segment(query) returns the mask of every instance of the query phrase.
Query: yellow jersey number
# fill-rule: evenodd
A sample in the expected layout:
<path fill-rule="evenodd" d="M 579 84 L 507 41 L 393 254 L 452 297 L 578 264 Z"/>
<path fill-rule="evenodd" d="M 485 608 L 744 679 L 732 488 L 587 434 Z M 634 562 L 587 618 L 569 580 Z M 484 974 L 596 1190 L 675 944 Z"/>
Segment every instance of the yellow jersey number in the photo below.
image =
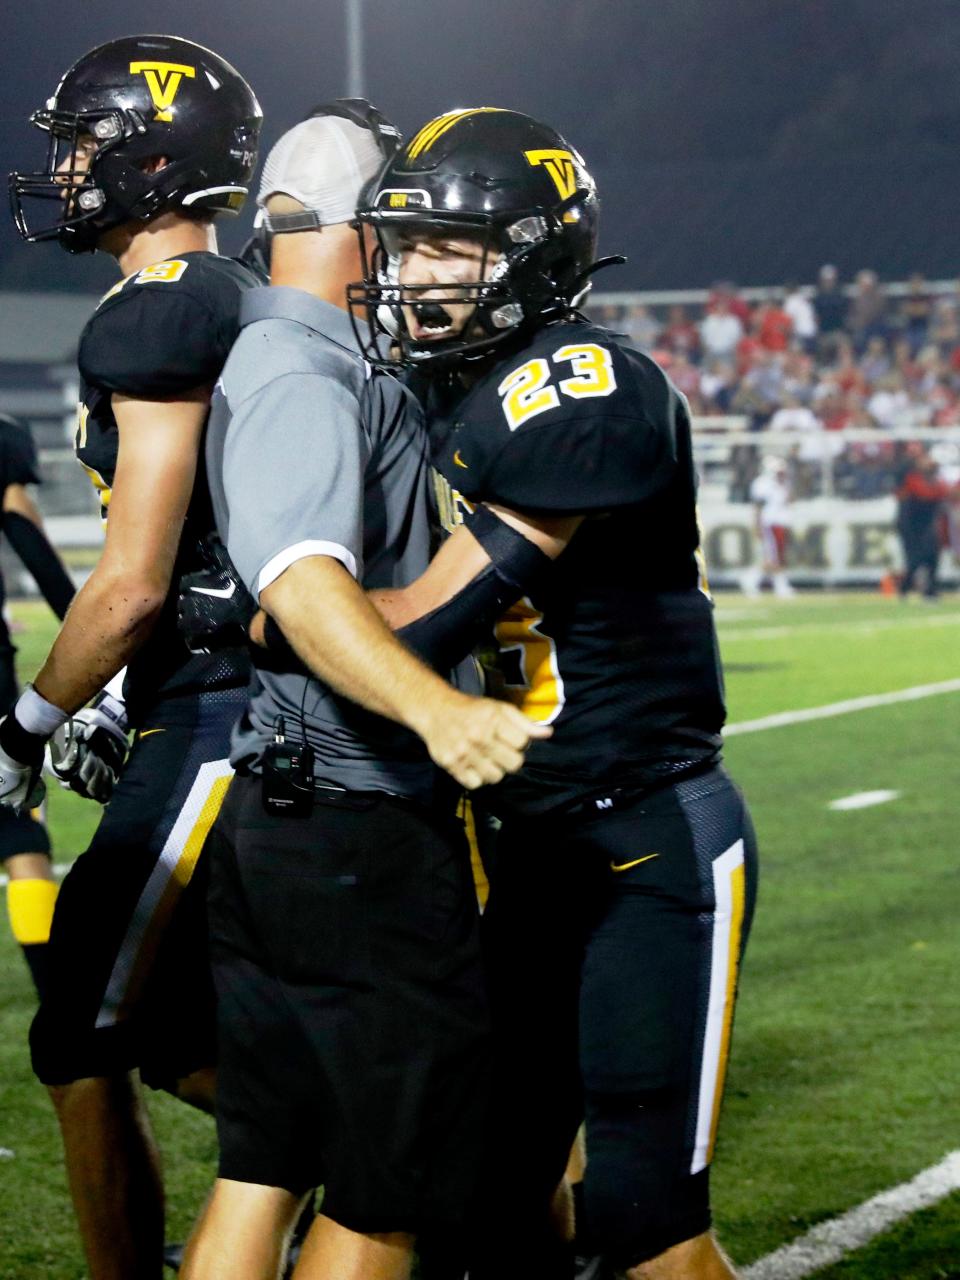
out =
<path fill-rule="evenodd" d="M 512 432 L 534 416 L 560 406 L 560 395 L 575 399 L 610 396 L 616 389 L 616 381 L 609 349 L 588 342 L 582 345 L 566 345 L 556 350 L 549 359 L 554 364 L 569 362 L 572 366 L 572 376 L 561 379 L 556 386 L 550 385 L 553 372 L 547 360 L 541 357 L 531 359 L 509 373 L 499 384 L 498 389 L 508 427 Z"/>
<path fill-rule="evenodd" d="M 504 689 L 506 696 L 536 723 L 549 724 L 557 718 L 565 703 L 564 684 L 559 670 L 555 640 L 538 629 L 544 618 L 528 598 L 523 598 L 502 616 L 494 627 L 496 641 L 501 654 L 515 653 L 519 661 L 519 679 L 512 680 L 505 676 Z"/>

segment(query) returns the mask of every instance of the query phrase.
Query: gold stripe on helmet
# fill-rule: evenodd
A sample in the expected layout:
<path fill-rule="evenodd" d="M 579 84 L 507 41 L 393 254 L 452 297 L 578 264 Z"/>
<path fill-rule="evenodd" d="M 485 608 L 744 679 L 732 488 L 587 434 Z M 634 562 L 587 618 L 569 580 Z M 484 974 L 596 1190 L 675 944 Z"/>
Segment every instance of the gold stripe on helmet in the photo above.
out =
<path fill-rule="evenodd" d="M 407 149 L 407 159 L 414 159 L 427 150 L 445 133 L 460 121 L 474 114 L 500 112 L 505 109 L 484 107 L 472 109 L 463 109 L 447 113 L 431 121 L 418 132 L 412 140 Z"/>

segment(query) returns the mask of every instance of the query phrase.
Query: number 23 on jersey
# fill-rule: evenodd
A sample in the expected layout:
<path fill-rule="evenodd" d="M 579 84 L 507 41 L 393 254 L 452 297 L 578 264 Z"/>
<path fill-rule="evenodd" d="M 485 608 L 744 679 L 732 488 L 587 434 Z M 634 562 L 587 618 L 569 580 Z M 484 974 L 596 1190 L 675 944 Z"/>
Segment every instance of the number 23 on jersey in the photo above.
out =
<path fill-rule="evenodd" d="M 581 345 L 565 345 L 556 350 L 549 359 L 555 365 L 569 362 L 572 367 L 571 375 L 552 383 L 556 372 L 545 358 L 539 357 L 527 361 L 507 375 L 499 384 L 498 391 L 508 426 L 512 432 L 538 414 L 559 407 L 561 394 L 574 400 L 608 396 L 616 390 L 616 381 L 609 349 L 596 344 L 588 343 Z"/>

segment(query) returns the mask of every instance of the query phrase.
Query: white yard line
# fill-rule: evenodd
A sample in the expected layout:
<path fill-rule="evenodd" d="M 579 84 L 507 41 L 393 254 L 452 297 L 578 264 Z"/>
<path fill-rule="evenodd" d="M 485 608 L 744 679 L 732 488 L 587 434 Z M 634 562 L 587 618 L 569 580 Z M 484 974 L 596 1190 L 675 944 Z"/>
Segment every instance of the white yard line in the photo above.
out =
<path fill-rule="evenodd" d="M 892 801 L 898 798 L 901 793 L 896 790 L 875 790 L 852 794 L 835 800 L 829 803 L 827 807 L 835 811 L 849 811 L 858 810 Z"/>
<path fill-rule="evenodd" d="M 872 695 L 804 709 L 782 712 L 752 720 L 729 724 L 723 729 L 724 737 L 728 737 L 833 717 L 853 712 L 931 697 L 960 691 L 960 678 L 932 684 L 916 686 L 884 694 Z"/>
<path fill-rule="evenodd" d="M 960 1149 L 946 1156 L 940 1163 L 925 1170 L 909 1181 L 881 1193 L 843 1215 L 817 1225 L 803 1236 L 785 1245 L 741 1271 L 742 1280 L 799 1280 L 841 1260 L 849 1253 L 860 1248 L 901 1220 L 922 1209 L 931 1206 L 960 1187 Z"/>
<path fill-rule="evenodd" d="M 726 627 L 721 616 L 718 620 L 720 638 L 723 643 L 746 639 L 771 640 L 818 634 L 839 633 L 869 635 L 883 631 L 919 628 L 940 628 L 960 625 L 960 612 L 930 616 L 904 616 L 894 619 L 878 619 L 870 621 L 820 623 L 768 626 L 752 628 L 748 626 Z"/>

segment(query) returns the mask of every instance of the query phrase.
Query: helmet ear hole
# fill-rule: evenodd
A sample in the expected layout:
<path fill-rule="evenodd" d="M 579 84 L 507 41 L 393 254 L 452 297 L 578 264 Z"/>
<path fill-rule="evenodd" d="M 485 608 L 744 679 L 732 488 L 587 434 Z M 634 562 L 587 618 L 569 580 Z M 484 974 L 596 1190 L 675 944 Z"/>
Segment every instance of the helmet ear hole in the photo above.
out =
<path fill-rule="evenodd" d="M 137 165 L 141 172 L 147 175 L 154 174 L 165 168 L 170 164 L 170 159 L 166 156 L 159 155 L 155 156 L 144 157 Z"/>

